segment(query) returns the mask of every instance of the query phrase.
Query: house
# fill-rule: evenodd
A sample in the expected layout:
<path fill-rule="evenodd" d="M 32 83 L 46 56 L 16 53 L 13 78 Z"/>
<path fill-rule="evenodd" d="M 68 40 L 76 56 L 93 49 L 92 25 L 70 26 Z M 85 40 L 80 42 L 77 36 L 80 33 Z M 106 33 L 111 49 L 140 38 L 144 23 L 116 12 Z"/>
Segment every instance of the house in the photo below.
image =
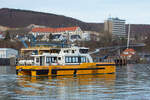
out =
<path fill-rule="evenodd" d="M 59 39 L 59 36 L 61 38 L 66 37 L 64 38 L 69 39 L 73 36 L 71 35 L 80 35 L 78 36 L 82 38 L 82 35 L 83 33 L 80 27 L 74 26 L 76 27 L 69 27 L 55 28 L 33 28 L 31 32 L 29 33 L 35 36 L 36 37 L 40 35 L 51 35 L 49 34 L 53 35 L 55 41 L 56 39 L 57 41 L 62 39 Z M 78 40 L 78 37 L 77 38 Z"/>
<path fill-rule="evenodd" d="M 121 55 L 123 57 L 127 57 L 125 58 L 130 59 L 134 54 L 135 56 L 136 51 L 134 49 L 128 48 L 126 49 L 125 49 Z"/>

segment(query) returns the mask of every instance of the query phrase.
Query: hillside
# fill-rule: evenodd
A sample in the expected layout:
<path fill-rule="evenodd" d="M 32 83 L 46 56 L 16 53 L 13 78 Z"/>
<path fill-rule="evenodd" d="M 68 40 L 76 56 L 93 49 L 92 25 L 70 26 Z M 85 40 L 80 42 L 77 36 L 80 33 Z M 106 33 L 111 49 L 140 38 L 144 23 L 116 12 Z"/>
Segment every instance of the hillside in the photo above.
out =
<path fill-rule="evenodd" d="M 64 15 L 59 15 L 48 13 L 39 12 L 33 11 L 24 10 L 16 9 L 15 9 L 4 8 L 0 9 L 0 25 L 12 28 L 23 28 L 28 26 L 28 27 L 34 24 L 37 25 L 51 27 L 64 27 L 77 26 L 81 27 L 82 30 L 90 31 L 94 31 L 98 32 L 103 31 L 104 27 L 104 23 L 87 23 L 70 17 L 62 16 Z M 131 27 L 131 35 L 134 37 L 140 37 L 141 35 L 144 36 L 149 36 L 150 32 L 150 25 L 138 24 L 132 24 Z M 128 30 L 128 26 L 127 24 L 126 30 Z"/>
<path fill-rule="evenodd" d="M 18 27 L 18 28 L 22 27 L 26 27 L 31 24 L 46 26 L 51 27 L 61 27 L 76 26 L 80 26 L 82 30 L 98 31 L 96 32 L 103 30 L 103 24 L 101 23 L 88 23 L 72 18 L 60 15 L 53 14 L 47 13 L 38 12 L 32 11 L 23 10 L 15 9 L 3 8 L 1 9 L 0 10 L 0 25 L 9 27 L 14 28 Z"/>

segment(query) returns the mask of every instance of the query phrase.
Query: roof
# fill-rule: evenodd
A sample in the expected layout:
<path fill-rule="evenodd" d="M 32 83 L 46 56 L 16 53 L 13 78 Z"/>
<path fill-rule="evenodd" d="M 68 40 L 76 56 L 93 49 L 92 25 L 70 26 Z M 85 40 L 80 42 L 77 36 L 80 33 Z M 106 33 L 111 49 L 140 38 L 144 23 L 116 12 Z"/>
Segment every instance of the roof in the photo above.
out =
<path fill-rule="evenodd" d="M 62 28 L 34 28 L 33 27 L 32 32 L 59 32 L 70 31 L 74 31 L 79 27 L 66 27 Z"/>
<path fill-rule="evenodd" d="M 135 50 L 130 48 L 126 48 L 128 49 L 125 49 L 121 55 L 121 56 L 125 56 L 130 57 L 135 54 Z"/>
<path fill-rule="evenodd" d="M 125 52 L 135 52 L 135 50 L 130 48 L 128 48 L 123 51 Z"/>
<path fill-rule="evenodd" d="M 0 52 L 2 50 L 6 50 L 4 51 L 8 50 L 12 50 L 17 51 L 17 50 L 10 48 L 0 48 Z"/>

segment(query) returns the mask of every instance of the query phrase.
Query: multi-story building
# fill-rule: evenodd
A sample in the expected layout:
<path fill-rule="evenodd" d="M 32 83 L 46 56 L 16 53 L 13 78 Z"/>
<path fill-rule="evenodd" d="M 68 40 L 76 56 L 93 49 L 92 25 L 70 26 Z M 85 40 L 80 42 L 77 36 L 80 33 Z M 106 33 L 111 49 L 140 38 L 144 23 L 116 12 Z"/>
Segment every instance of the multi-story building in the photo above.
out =
<path fill-rule="evenodd" d="M 66 27 L 62 28 L 33 28 L 31 32 L 30 33 L 36 37 L 40 35 L 42 35 L 46 37 L 48 37 L 50 34 L 53 35 L 53 36 L 56 41 L 56 37 L 58 37 L 58 41 L 60 36 L 60 38 L 63 36 L 67 38 L 69 37 L 70 40 L 72 40 L 76 38 L 77 40 L 77 38 L 81 38 L 82 40 L 82 35 L 83 33 L 80 27 Z"/>
<path fill-rule="evenodd" d="M 110 33 L 111 35 L 112 33 L 112 38 L 113 38 L 120 37 L 118 38 L 126 37 L 125 23 L 125 20 L 124 20 L 117 18 L 108 18 L 104 23 L 104 31 L 106 31 Z"/>

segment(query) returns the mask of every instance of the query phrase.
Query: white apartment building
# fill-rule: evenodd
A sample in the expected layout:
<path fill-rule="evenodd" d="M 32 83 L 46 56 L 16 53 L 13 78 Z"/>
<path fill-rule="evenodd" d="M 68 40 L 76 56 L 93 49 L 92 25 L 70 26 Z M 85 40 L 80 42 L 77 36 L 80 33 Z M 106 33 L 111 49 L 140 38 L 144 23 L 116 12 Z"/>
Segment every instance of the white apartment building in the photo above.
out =
<path fill-rule="evenodd" d="M 125 20 L 117 18 L 108 18 L 104 23 L 104 31 L 106 31 L 110 33 L 111 33 L 113 38 L 117 37 L 122 38 L 122 37 L 126 37 L 126 33 Z"/>

